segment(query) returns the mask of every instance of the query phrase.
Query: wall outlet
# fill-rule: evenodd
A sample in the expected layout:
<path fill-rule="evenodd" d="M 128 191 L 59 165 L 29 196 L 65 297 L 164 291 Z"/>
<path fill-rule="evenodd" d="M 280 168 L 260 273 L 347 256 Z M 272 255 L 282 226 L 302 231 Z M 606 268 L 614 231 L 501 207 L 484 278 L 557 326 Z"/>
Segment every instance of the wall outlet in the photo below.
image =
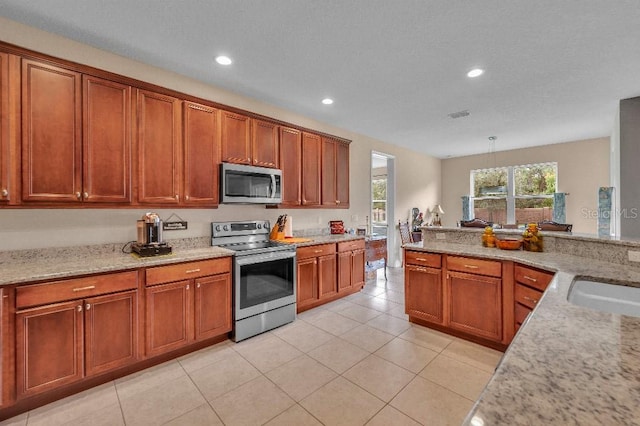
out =
<path fill-rule="evenodd" d="M 446 234 L 444 233 L 436 233 L 435 235 L 437 240 L 446 240 Z"/>
<path fill-rule="evenodd" d="M 638 251 L 628 250 L 628 257 L 629 261 L 636 262 L 640 262 L 640 251 Z"/>

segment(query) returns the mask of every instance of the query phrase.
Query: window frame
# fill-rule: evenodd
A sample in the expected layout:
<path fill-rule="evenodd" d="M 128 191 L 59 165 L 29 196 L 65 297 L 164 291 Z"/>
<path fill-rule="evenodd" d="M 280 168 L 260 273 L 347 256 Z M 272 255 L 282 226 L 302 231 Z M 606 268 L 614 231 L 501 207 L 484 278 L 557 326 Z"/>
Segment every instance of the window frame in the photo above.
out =
<path fill-rule="evenodd" d="M 378 226 L 388 226 L 388 221 L 386 218 L 388 217 L 388 175 L 381 175 L 379 176 L 374 176 L 371 181 L 371 194 L 372 192 L 371 201 L 371 224 Z M 373 188 L 376 181 L 385 181 L 385 193 L 387 196 L 385 199 L 375 199 L 373 196 Z M 378 221 L 374 221 L 374 203 L 384 203 L 384 213 L 385 220 L 384 222 Z"/>

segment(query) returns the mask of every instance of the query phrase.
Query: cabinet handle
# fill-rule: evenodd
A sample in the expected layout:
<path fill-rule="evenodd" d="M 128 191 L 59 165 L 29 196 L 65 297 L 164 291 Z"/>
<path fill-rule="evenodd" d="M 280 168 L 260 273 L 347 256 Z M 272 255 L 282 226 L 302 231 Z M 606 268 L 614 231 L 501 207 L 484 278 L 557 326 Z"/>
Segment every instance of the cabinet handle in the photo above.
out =
<path fill-rule="evenodd" d="M 1 194 L 3 197 L 7 197 L 9 193 L 7 189 L 2 189 Z"/>
<path fill-rule="evenodd" d="M 321 249 L 319 250 L 314 250 L 314 253 L 321 253 L 324 251 Z"/>
<path fill-rule="evenodd" d="M 88 302 L 85 306 L 85 308 L 87 311 L 90 310 L 91 306 Z"/>
<path fill-rule="evenodd" d="M 340 204 L 340 200 L 336 200 L 336 204 Z"/>
<path fill-rule="evenodd" d="M 427 270 L 426 268 L 422 267 L 415 267 L 416 270 L 422 272 L 426 272 Z"/>
<path fill-rule="evenodd" d="M 185 273 L 188 274 L 200 272 L 202 270 L 199 268 L 196 269 L 186 270 Z"/>
<path fill-rule="evenodd" d="M 82 305 L 78 305 L 77 307 L 77 311 L 80 312 L 84 311 L 83 310 L 83 309 Z"/>
<path fill-rule="evenodd" d="M 75 194 L 77 199 L 80 200 L 81 198 L 81 194 L 80 192 L 76 192 L 76 194 Z"/>
<path fill-rule="evenodd" d="M 90 290 L 95 289 L 96 287 L 95 285 L 92 285 L 88 286 L 76 288 L 73 289 L 73 292 L 76 292 Z"/>
<path fill-rule="evenodd" d="M 530 277 L 526 275 L 524 275 L 523 278 L 529 280 L 533 282 L 537 282 L 537 279 Z"/>
<path fill-rule="evenodd" d="M 469 265 L 465 264 L 464 267 L 466 268 L 473 269 L 477 269 L 480 267 L 476 265 Z"/>
<path fill-rule="evenodd" d="M 188 201 L 190 197 L 187 195 L 185 195 L 185 200 Z"/>
<path fill-rule="evenodd" d="M 83 194 L 83 198 L 86 199 L 90 198 L 89 197 L 89 196 L 88 192 L 84 192 Z"/>
<path fill-rule="evenodd" d="M 179 195 L 177 194 L 176 193 L 175 198 L 178 202 L 179 198 Z"/>
<path fill-rule="evenodd" d="M 531 298 L 527 296 L 523 296 L 524 299 L 531 302 L 535 304 L 537 304 L 538 300 Z"/>
<path fill-rule="evenodd" d="M 197 283 L 197 288 L 200 288 L 201 286 L 201 284 L 199 283 Z"/>
<path fill-rule="evenodd" d="M 190 286 L 188 283 L 186 286 L 186 290 L 189 290 Z"/>
<path fill-rule="evenodd" d="M 427 261 L 427 259 L 423 258 L 416 258 L 417 261 Z"/>

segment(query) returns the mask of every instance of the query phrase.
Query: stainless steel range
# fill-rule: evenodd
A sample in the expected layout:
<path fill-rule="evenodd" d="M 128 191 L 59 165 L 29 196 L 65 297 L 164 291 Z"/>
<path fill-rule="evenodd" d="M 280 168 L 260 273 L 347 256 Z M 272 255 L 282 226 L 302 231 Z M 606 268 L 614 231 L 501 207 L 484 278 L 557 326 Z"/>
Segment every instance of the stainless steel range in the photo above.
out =
<path fill-rule="evenodd" d="M 212 246 L 219 246 L 235 251 L 233 267 L 234 275 L 234 341 L 240 341 L 290 322 L 294 321 L 296 316 L 296 250 L 294 245 L 271 242 L 269 238 L 270 228 L 268 221 L 244 221 L 240 222 L 212 222 Z"/>

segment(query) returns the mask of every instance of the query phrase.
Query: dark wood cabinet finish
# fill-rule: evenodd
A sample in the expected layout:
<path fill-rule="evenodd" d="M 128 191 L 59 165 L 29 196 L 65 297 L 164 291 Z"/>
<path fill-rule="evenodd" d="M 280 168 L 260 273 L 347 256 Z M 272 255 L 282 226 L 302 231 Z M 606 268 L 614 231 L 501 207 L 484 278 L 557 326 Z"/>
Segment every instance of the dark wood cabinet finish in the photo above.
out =
<path fill-rule="evenodd" d="M 131 201 L 131 87 L 110 81 L 88 76 L 83 76 L 83 187 L 82 200 L 88 202 L 100 202 L 127 203 Z"/>
<path fill-rule="evenodd" d="M 12 292 L 9 288 L 0 288 L 0 384 L 0 408 L 10 405 L 14 401 L 15 385 L 15 364 L 14 351 L 15 347 L 14 342 L 14 315 L 10 313 L 12 304 L 10 296 Z"/>
<path fill-rule="evenodd" d="M 194 312 L 195 318 L 195 324 L 194 328 L 195 340 L 200 340 L 221 335 L 232 331 L 232 292 L 231 275 L 227 273 L 219 275 L 204 277 L 195 280 L 195 308 Z"/>
<path fill-rule="evenodd" d="M 318 273 L 318 263 L 317 258 L 313 257 L 314 258 L 300 259 L 297 262 L 297 309 L 303 308 L 316 302 L 319 300 Z"/>
<path fill-rule="evenodd" d="M 0 52 L 0 204 L 7 203 L 10 199 L 10 156 L 10 134 L 9 121 L 10 117 L 9 104 L 9 55 Z M 0 400 L 0 406 L 2 405 Z"/>
<path fill-rule="evenodd" d="M 338 208 L 349 208 L 349 145 L 332 138 L 323 137 L 321 153 L 322 157 L 321 162 L 321 198 L 323 206 Z"/>
<path fill-rule="evenodd" d="M 199 205 L 214 206 L 218 205 L 219 199 L 218 180 L 219 182 L 220 147 L 219 110 L 190 102 L 184 102 L 184 188 L 181 203 L 188 205 Z"/>
<path fill-rule="evenodd" d="M 81 74 L 62 68 L 30 60 L 22 60 L 22 201 L 52 201 L 57 202 L 81 200 L 82 192 L 81 174 L 82 170 L 82 121 Z"/>
<path fill-rule="evenodd" d="M 78 381 L 83 377 L 83 336 L 84 330 L 82 301 L 73 301 L 24 310 L 16 313 L 16 347 L 17 399 Z"/>
<path fill-rule="evenodd" d="M 338 141 L 336 147 L 336 185 L 337 205 L 342 208 L 348 208 L 350 204 L 350 174 L 349 170 L 350 158 L 350 151 L 348 143 Z"/>
<path fill-rule="evenodd" d="M 339 293 L 356 289 L 360 289 L 364 286 L 365 276 L 364 272 L 365 264 L 365 240 L 355 240 L 351 241 L 338 243 L 337 248 L 338 253 L 337 257 L 338 263 L 338 277 L 337 281 Z"/>
<path fill-rule="evenodd" d="M 182 174 L 181 159 L 182 142 L 181 133 L 181 103 L 179 99 L 157 93 L 137 89 L 137 166 L 138 202 L 144 204 L 179 204 L 180 178 Z"/>
<path fill-rule="evenodd" d="M 321 199 L 321 140 L 319 135 L 303 132 L 302 135 L 302 166 L 301 170 L 302 176 L 301 182 L 302 188 L 301 202 L 303 206 L 315 206 L 320 205 Z"/>
<path fill-rule="evenodd" d="M 301 181 L 302 177 L 301 172 L 302 151 L 301 138 L 302 133 L 296 129 L 285 127 L 280 127 L 279 149 L 280 161 L 280 168 L 282 171 L 282 206 L 299 206 L 301 203 Z"/>
<path fill-rule="evenodd" d="M 190 279 L 167 284 L 163 284 L 146 288 L 146 356 L 153 356 L 179 348 L 189 343 L 193 325 L 192 300 L 189 293 L 192 292 Z"/>
<path fill-rule="evenodd" d="M 337 260 L 335 255 L 319 256 L 318 259 L 318 277 L 319 295 L 320 299 L 332 296 L 337 293 Z"/>
<path fill-rule="evenodd" d="M 297 309 L 299 311 L 325 303 L 338 297 L 338 282 L 337 267 L 336 244 L 322 244 L 302 247 L 297 248 Z"/>
<path fill-rule="evenodd" d="M 247 116 L 223 110 L 221 113 L 221 161 L 249 165 L 251 164 L 250 118 Z"/>
<path fill-rule="evenodd" d="M 449 271 L 447 280 L 449 297 L 449 319 L 448 324 L 451 328 L 498 342 L 502 341 L 502 288 L 500 279 L 491 277 L 465 273 Z"/>
<path fill-rule="evenodd" d="M 413 316 L 424 320 L 438 324 L 444 324 L 443 302 L 444 298 L 444 293 L 442 275 L 441 269 L 408 264 L 405 267 L 405 311 L 409 316 Z"/>
<path fill-rule="evenodd" d="M 252 164 L 256 166 L 272 168 L 278 168 L 279 164 L 279 129 L 277 124 L 268 121 L 253 119 L 251 121 L 251 150 Z"/>

